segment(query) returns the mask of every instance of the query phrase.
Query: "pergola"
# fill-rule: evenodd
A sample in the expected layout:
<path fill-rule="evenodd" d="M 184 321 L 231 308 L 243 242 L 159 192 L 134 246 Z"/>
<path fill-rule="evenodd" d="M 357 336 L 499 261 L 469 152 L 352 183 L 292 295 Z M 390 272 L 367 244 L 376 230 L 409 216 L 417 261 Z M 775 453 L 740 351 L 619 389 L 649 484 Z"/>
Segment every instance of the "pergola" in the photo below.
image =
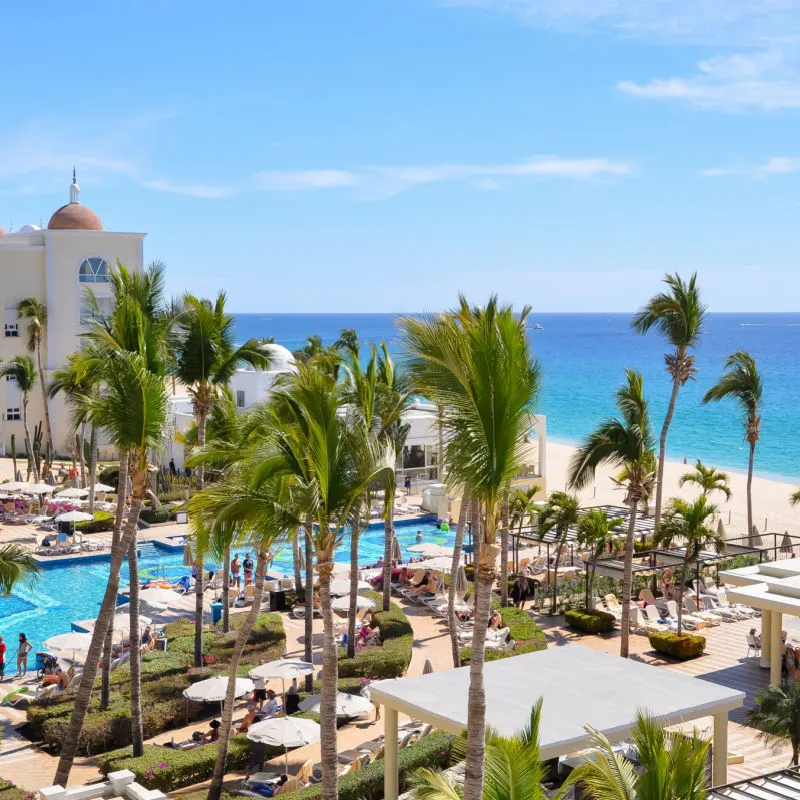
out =
<path fill-rule="evenodd" d="M 796 800 L 800 795 L 800 768 L 794 767 L 736 782 L 728 785 L 715 787 L 708 795 L 707 800 Z"/>
<path fill-rule="evenodd" d="M 512 736 L 529 723 L 531 709 L 539 698 L 543 698 L 540 738 L 541 758 L 548 760 L 580 751 L 591 744 L 586 725 L 601 731 L 613 742 L 630 737 L 640 709 L 666 725 L 673 725 L 712 715 L 714 720 L 712 770 L 714 784 L 724 784 L 727 778 L 727 732 L 728 712 L 743 705 L 745 693 L 672 671 L 614 656 L 575 644 L 485 663 L 486 722 L 502 735 Z M 382 681 L 370 685 L 371 700 L 385 707 L 385 799 L 396 800 L 398 793 L 398 712 L 457 735 L 467 729 L 468 709 L 469 667 L 408 678 Z"/>
<path fill-rule="evenodd" d="M 735 587 L 727 590 L 728 599 L 761 610 L 762 644 L 760 666 L 770 669 L 770 684 L 781 685 L 781 636 L 783 614 L 800 618 L 800 558 L 771 562 L 764 562 L 748 567 L 720 572 L 720 580 Z"/>

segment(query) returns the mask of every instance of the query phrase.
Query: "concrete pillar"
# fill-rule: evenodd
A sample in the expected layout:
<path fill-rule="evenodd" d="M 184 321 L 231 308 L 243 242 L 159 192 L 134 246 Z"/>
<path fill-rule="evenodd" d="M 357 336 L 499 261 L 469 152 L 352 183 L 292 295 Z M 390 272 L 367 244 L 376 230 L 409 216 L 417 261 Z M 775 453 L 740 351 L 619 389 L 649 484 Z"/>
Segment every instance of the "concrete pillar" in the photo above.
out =
<path fill-rule="evenodd" d="M 727 712 L 722 712 L 714 715 L 712 751 L 712 786 L 719 786 L 727 783 L 728 738 L 727 740 L 728 726 L 728 716 Z"/>
<path fill-rule="evenodd" d="M 766 609 L 762 611 L 761 622 L 761 642 L 762 646 L 760 664 L 762 668 L 769 668 L 770 664 L 770 645 L 771 621 L 772 613 Z"/>
<path fill-rule="evenodd" d="M 771 616 L 770 647 L 770 685 L 781 686 L 781 668 L 782 664 L 781 651 L 782 639 L 781 641 L 782 614 L 779 612 L 772 612 Z"/>
<path fill-rule="evenodd" d="M 399 791 L 398 758 L 398 712 L 395 708 L 384 707 L 384 800 L 397 800 Z"/>

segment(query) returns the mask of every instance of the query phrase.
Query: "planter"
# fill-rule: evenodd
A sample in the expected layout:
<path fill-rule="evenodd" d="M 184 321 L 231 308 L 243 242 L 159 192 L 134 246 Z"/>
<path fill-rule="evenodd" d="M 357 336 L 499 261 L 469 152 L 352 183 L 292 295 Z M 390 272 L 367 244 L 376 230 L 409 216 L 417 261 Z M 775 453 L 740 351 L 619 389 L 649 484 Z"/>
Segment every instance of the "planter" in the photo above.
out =
<path fill-rule="evenodd" d="M 663 654 L 682 660 L 694 658 L 702 654 L 707 646 L 705 637 L 685 633 L 680 635 L 670 632 L 655 632 L 649 634 L 649 642 L 655 650 Z"/>
<path fill-rule="evenodd" d="M 575 610 L 570 610 L 565 612 L 565 621 L 568 626 L 574 629 L 587 633 L 593 634 L 610 632 L 614 629 L 615 621 L 614 616 L 606 612 L 582 608 Z"/>

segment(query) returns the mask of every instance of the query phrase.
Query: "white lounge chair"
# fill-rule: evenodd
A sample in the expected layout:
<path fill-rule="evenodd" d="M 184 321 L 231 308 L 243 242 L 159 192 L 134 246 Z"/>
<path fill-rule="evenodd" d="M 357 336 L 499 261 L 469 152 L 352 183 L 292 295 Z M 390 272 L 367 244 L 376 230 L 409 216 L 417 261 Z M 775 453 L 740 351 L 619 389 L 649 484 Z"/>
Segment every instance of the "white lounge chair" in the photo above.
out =
<path fill-rule="evenodd" d="M 693 597 L 689 595 L 684 596 L 683 604 L 684 610 L 688 612 L 690 615 L 701 618 L 710 626 L 716 626 L 721 624 L 722 618 L 720 615 L 703 610 L 704 611 L 699 610 Z"/>
<path fill-rule="evenodd" d="M 682 616 L 682 625 L 690 630 L 696 630 L 707 625 L 706 621 L 698 617 L 693 616 L 685 612 Z M 668 600 L 666 606 L 671 617 L 677 620 L 678 612 L 677 602 L 673 600 Z"/>
<path fill-rule="evenodd" d="M 645 616 L 648 621 L 659 626 L 660 630 L 677 630 L 677 622 L 671 618 L 662 619 L 655 605 L 647 605 L 643 610 Z"/>

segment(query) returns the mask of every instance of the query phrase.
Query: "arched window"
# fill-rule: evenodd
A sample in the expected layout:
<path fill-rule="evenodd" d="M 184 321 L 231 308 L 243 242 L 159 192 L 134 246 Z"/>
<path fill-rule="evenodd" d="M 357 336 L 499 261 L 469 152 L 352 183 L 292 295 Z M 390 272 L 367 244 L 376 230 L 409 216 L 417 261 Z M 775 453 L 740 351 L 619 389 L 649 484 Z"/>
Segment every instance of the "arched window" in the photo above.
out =
<path fill-rule="evenodd" d="M 79 271 L 79 279 L 80 283 L 104 283 L 109 281 L 110 277 L 110 269 L 108 264 L 104 259 L 97 257 L 91 257 L 86 259 L 81 263 Z"/>

